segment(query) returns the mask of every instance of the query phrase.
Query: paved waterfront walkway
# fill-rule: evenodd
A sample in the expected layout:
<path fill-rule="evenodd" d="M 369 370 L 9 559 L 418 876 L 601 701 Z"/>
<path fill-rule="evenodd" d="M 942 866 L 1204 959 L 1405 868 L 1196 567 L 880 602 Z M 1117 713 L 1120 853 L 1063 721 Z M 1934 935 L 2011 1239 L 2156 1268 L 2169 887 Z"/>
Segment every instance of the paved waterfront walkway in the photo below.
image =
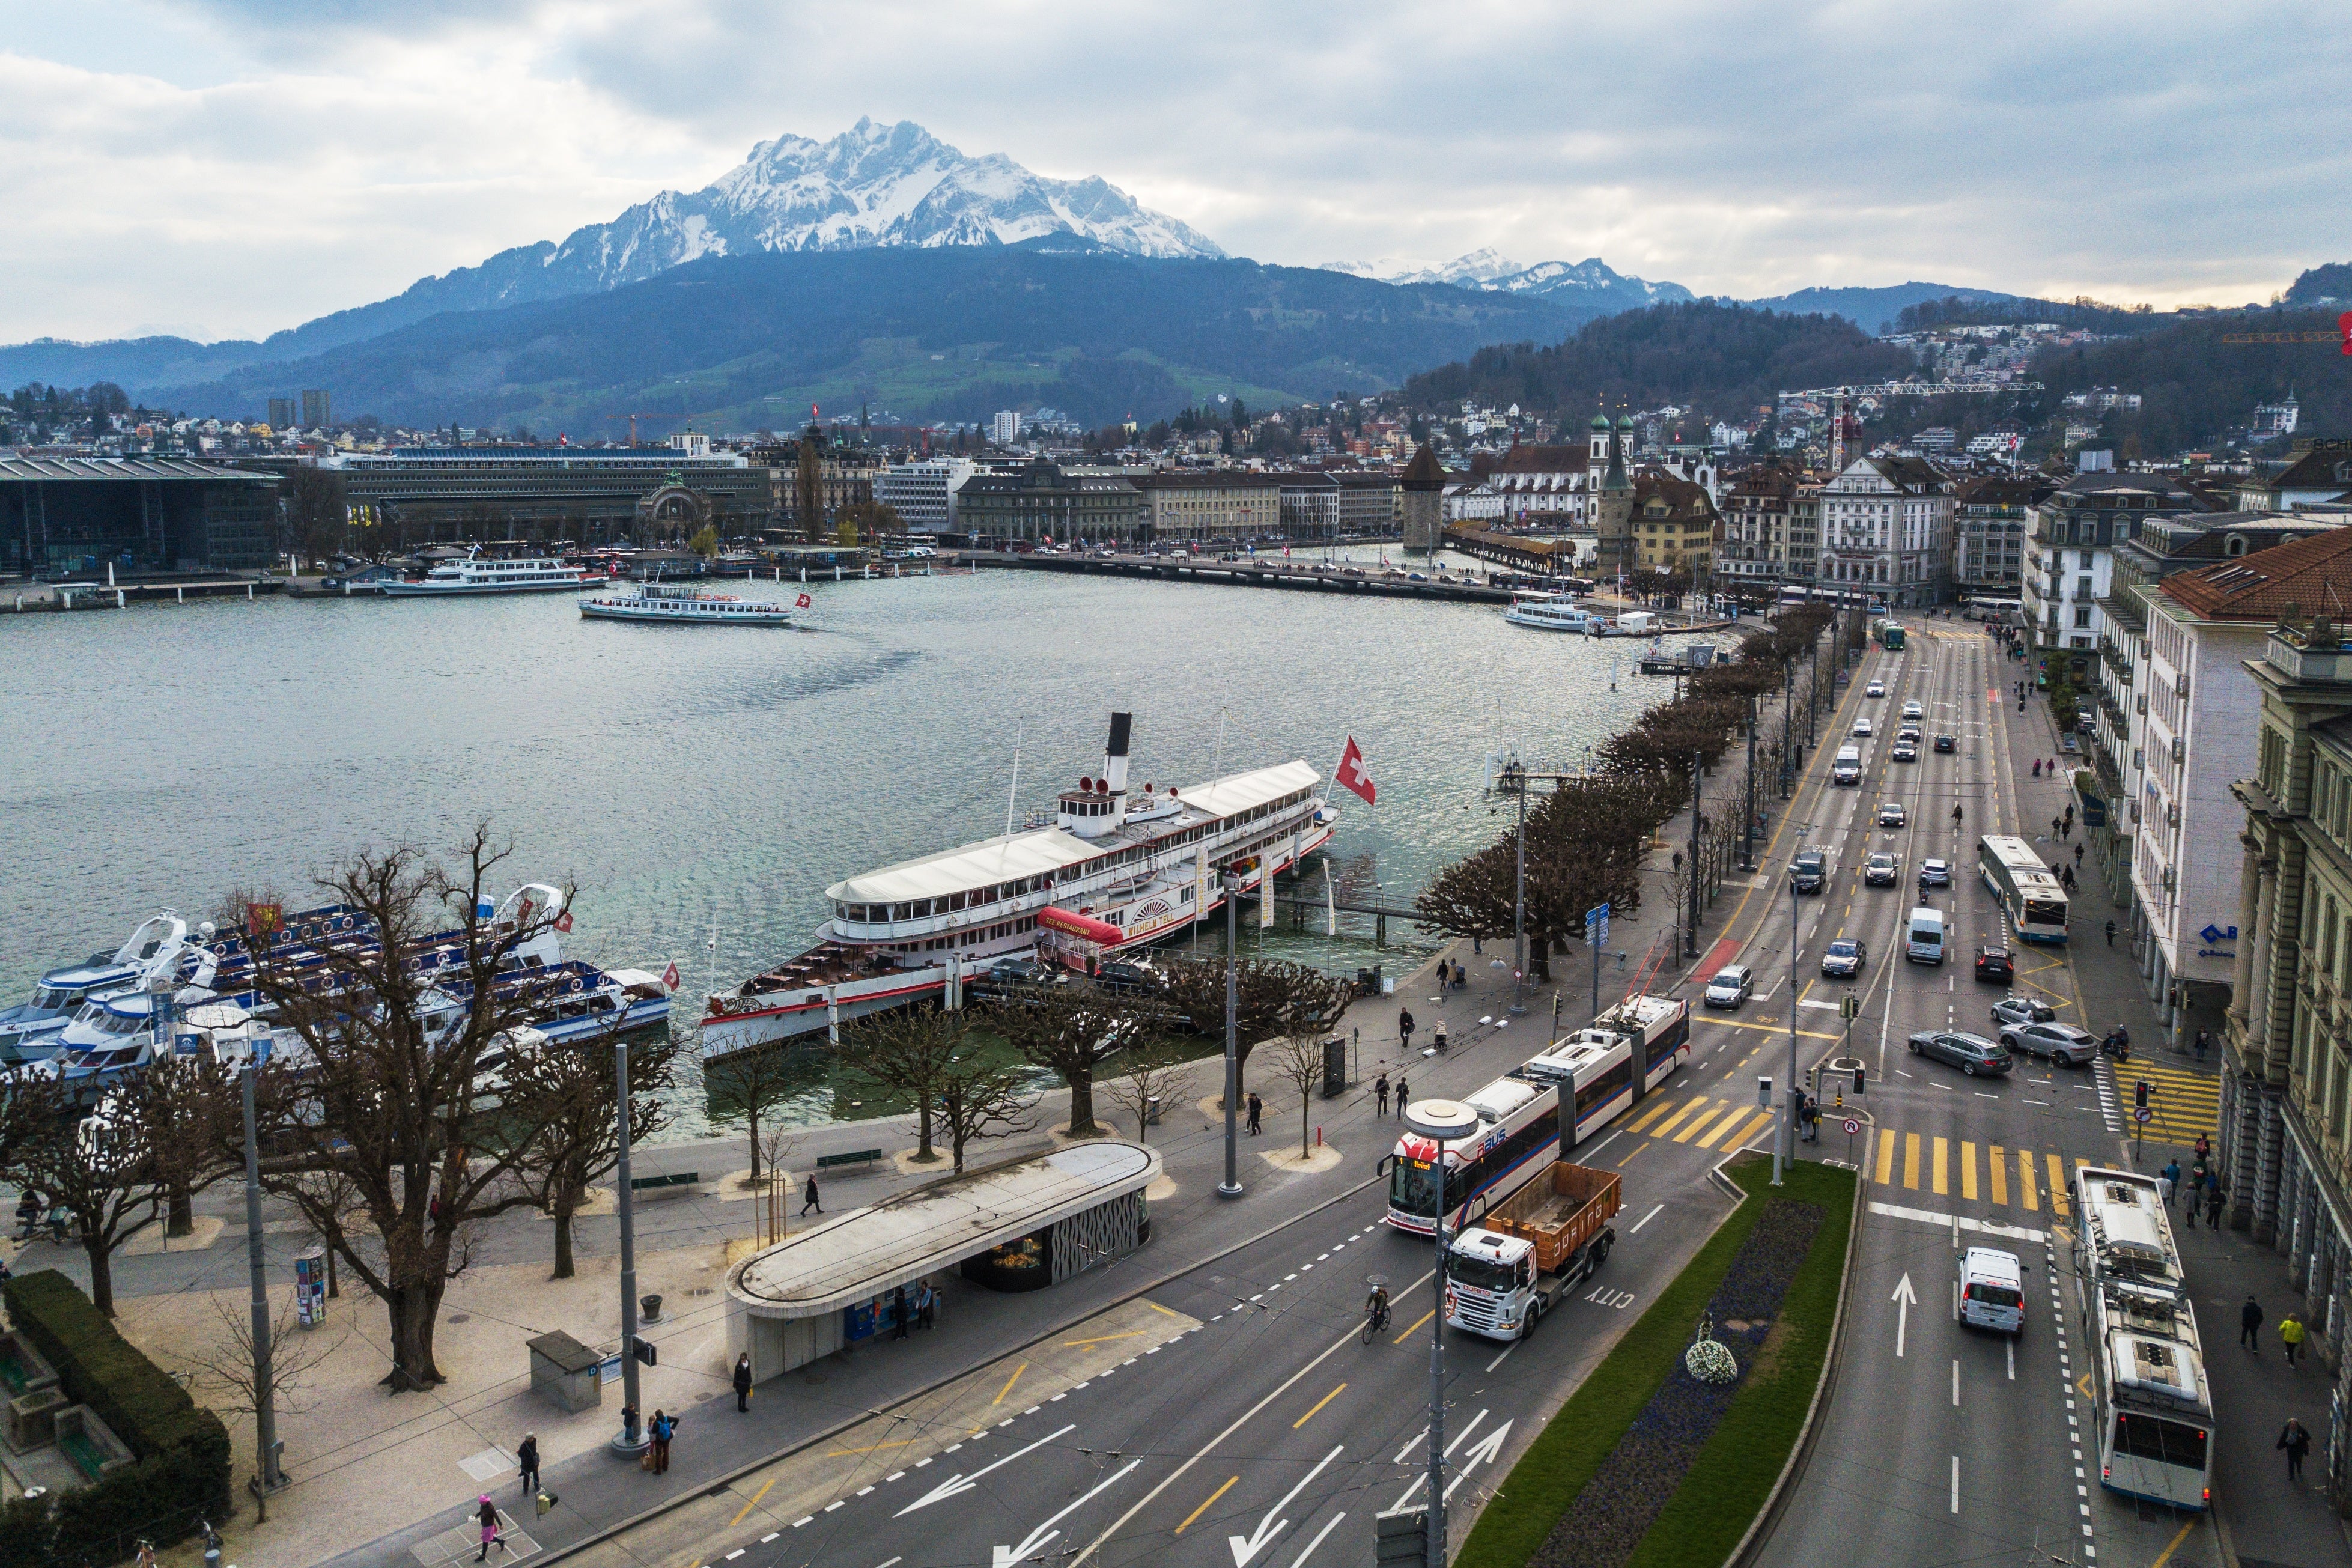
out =
<path fill-rule="evenodd" d="M 2352 1563 L 2345 1526 L 2327 1505 L 2321 1483 L 2332 1374 L 2309 1356 L 2298 1371 L 2286 1366 L 2273 1326 L 2263 1331 L 2264 1356 L 2237 1348 L 2239 1307 L 2252 1292 L 2272 1325 L 2290 1307 L 2308 1321 L 2310 1304 L 2288 1289 L 2284 1258 L 2239 1232 L 2187 1229 L 2176 1212 L 2176 1231 L 2189 1274 L 2215 1403 L 2214 1494 L 2225 1546 L 2240 1568 Z M 2134 1057 L 2115 1070 L 2119 1100 L 2128 1116 L 2136 1081 L 2149 1080 L 2155 1115 L 2136 1167 L 2153 1172 L 2177 1157 L 2187 1170 L 2197 1132 L 2213 1133 L 2218 1106 L 2219 1051 L 2200 1063 L 2186 1047 L 2193 1022 L 2177 1047 L 2167 1042 L 2131 948 L 2129 903 L 2110 901 L 2091 851 L 2073 902 L 2071 944 L 2086 1026 L 2100 1034 L 2119 1022 L 2131 1035 Z M 2004 661 L 2004 710 L 2018 759 L 2062 755 L 2047 703 L 2035 695 L 2021 714 L 2011 693 L 2026 666 Z M 2052 840 L 2047 826 L 2072 797 L 2066 776 L 2034 778 L 2028 766 L 2013 780 L 2024 822 L 2040 825 L 2035 846 L 2053 864 L 2080 838 Z M 2274 1441 L 2287 1416 L 2296 1415 L 2315 1437 L 2300 1485 L 2290 1486 Z M 2119 1140 L 2117 1159 L 2133 1165 L 2131 1139 Z M 2118 929 L 2111 947 L 2103 930 L 2110 918 Z"/>
<path fill-rule="evenodd" d="M 1381 1072 L 1408 1077 L 1415 1098 L 1468 1092 L 1544 1047 L 1557 998 L 1563 1025 L 1581 1024 L 1590 1012 L 1590 955 L 1580 945 L 1553 960 L 1556 986 L 1529 985 L 1525 1014 L 1513 1019 L 1507 945 L 1459 943 L 1444 955 L 1465 965 L 1466 988 L 1439 993 L 1429 960 L 1400 976 L 1395 994 L 1361 1000 L 1340 1025 L 1354 1039 L 1349 1091 L 1307 1108 L 1326 1152 L 1297 1162 L 1299 1102 L 1264 1071 L 1251 1079 L 1267 1102 L 1262 1135 L 1241 1141 L 1242 1199 L 1215 1197 L 1223 1156 L 1216 1061 L 1200 1063 L 1192 1092 L 1150 1132 L 1168 1175 L 1152 1194 L 1154 1237 L 1147 1250 L 1046 1291 L 1003 1295 L 950 1281 L 939 1331 L 904 1342 L 877 1341 L 761 1386 L 751 1415 L 738 1415 L 727 1394 L 722 1272 L 752 1242 L 760 1203 L 735 1198 L 721 1178 L 747 1163 L 740 1138 L 659 1146 L 640 1154 L 640 1173 L 696 1172 L 701 1184 L 688 1194 L 639 1203 L 639 1291 L 666 1297 L 662 1322 L 647 1327 L 661 1363 L 644 1375 L 646 1407 L 687 1412 L 667 1476 L 649 1477 L 604 1451 L 621 1401 L 614 1388 L 601 1409 L 566 1416 L 529 1392 L 526 1339 L 558 1328 L 593 1346 L 617 1343 L 616 1226 L 607 1207 L 577 1222 L 579 1278 L 549 1281 L 551 1238 L 544 1217 L 520 1213 L 484 1226 L 470 1270 L 450 1287 L 436 1346 L 447 1384 L 430 1394 L 387 1395 L 376 1384 L 388 1366 L 383 1309 L 348 1282 L 317 1342 L 332 1347 L 290 1396 L 278 1426 L 293 1487 L 272 1500 L 268 1525 L 243 1515 L 229 1528 L 230 1557 L 244 1568 L 420 1563 L 487 1490 L 538 1544 L 558 1548 L 667 1499 L 688 1497 L 743 1466 L 814 1438 L 1214 1258 L 1372 1181 L 1398 1130 L 1378 1115 L 1371 1085 Z M 226 1185 L 204 1195 L 193 1243 L 117 1257 L 116 1285 L 123 1331 L 169 1366 L 173 1345 L 217 1340 L 243 1318 L 246 1261 L 241 1189 Z M 1612 922 L 1601 998 L 1612 1004 L 1676 921 L 1668 884 L 1671 847 L 1688 843 L 1687 816 L 1661 829 L 1640 914 Z M 817 1128 L 803 1134 L 787 1164 L 803 1173 L 819 1154 L 874 1147 L 911 1149 L 913 1127 L 905 1118 Z M 866 1173 L 821 1179 L 827 1211 L 865 1204 L 940 1173 L 908 1173 L 902 1162 Z M 545 1520 L 532 1520 L 512 1468 L 512 1449 L 526 1429 L 538 1434 L 547 1486 L 563 1500 Z M 289 1212 L 265 1209 L 266 1243 L 275 1288 L 284 1290 L 305 1237 Z M 1043 1100 L 1032 1132 L 975 1147 L 976 1163 L 1051 1146 L 1067 1094 Z M 81 1280 L 80 1256 L 38 1244 L 12 1258 L 13 1268 L 58 1267 Z M 1743 881 L 1736 877 L 1700 928 L 1698 951 L 1709 953 Z M 231 1418 L 238 1476 L 251 1471 L 251 1422 Z M 1396 1034 L 1398 1008 L 1410 1006 L 1419 1026 L 1410 1057 Z M 1652 989 L 1665 989 L 1696 966 L 1672 960 Z M 1427 1045 L 1441 1016 L 1453 1042 L 1442 1059 Z"/>

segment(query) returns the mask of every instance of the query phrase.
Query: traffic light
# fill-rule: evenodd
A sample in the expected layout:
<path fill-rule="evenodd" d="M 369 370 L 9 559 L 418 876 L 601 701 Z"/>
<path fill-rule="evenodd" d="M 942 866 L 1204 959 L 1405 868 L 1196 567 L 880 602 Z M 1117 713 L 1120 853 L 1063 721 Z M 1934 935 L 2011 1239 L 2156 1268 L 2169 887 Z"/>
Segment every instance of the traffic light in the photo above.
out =
<path fill-rule="evenodd" d="M 2137 1081 L 2135 1091 L 2135 1100 L 2136 1108 L 2144 1109 L 2149 1105 L 2149 1084 L 2146 1079 Z"/>
<path fill-rule="evenodd" d="M 1853 1083 L 1855 1095 L 1859 1099 L 1864 1095 L 1866 1073 L 1866 1068 L 1857 1065 L 1853 1071 Z"/>

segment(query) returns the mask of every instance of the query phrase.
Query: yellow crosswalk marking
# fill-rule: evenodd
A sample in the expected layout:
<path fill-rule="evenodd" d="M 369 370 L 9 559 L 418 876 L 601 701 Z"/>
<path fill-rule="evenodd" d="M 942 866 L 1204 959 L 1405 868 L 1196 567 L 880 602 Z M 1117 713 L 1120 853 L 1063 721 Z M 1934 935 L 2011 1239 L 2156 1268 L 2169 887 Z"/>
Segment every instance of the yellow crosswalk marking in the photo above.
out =
<path fill-rule="evenodd" d="M 1990 1145 L 1989 1150 L 1989 1173 L 1991 1201 L 1996 1205 L 2008 1205 L 2006 1151 L 2000 1145 Z"/>
<path fill-rule="evenodd" d="M 1948 1145 L 1946 1137 L 1938 1136 L 1933 1139 L 1932 1156 L 1932 1191 L 1938 1195 L 1948 1194 L 1948 1191 L 1947 1173 Z"/>
<path fill-rule="evenodd" d="M 1677 1143 L 1687 1142 L 1727 1108 L 1727 1102 L 1718 1101 L 1717 1105 L 1689 1122 L 1674 1139 Z"/>
<path fill-rule="evenodd" d="M 1738 1136 L 1727 1142 L 1724 1146 L 1727 1151 L 1748 1142 L 1775 1120 L 1775 1113 L 1768 1109 L 1759 1111 L 1741 1130 Z"/>
<path fill-rule="evenodd" d="M 2066 1197 L 2067 1180 L 2062 1157 L 2054 1152 L 2046 1155 L 2051 1184 L 2050 1197 L 2053 1213 L 2063 1217 L 2072 1212 Z"/>
<path fill-rule="evenodd" d="M 1964 1141 L 1960 1143 L 1961 1156 L 1960 1171 L 1961 1182 L 1961 1194 L 1964 1199 L 1972 1201 L 1979 1197 L 1976 1167 L 1976 1147 L 1972 1142 Z"/>
<path fill-rule="evenodd" d="M 1659 1096 L 1654 1104 L 1629 1125 L 1629 1131 L 1639 1133 L 1651 1122 L 1667 1112 L 1674 1103 L 1670 1098 Z"/>
<path fill-rule="evenodd" d="M 1890 1130 L 1874 1130 L 1877 1142 L 1877 1156 L 1874 1180 L 1880 1184 L 1891 1184 L 1893 1158 L 1895 1148 L 1895 1135 Z"/>
<path fill-rule="evenodd" d="M 1676 1112 L 1652 1131 L 1650 1136 L 1663 1138 L 1685 1116 L 1693 1110 L 1706 1102 L 1708 1097 L 1701 1094 L 1688 1101 Z"/>
<path fill-rule="evenodd" d="M 2022 1206 L 2029 1210 L 2038 1210 L 2039 1206 L 2032 1151 L 2020 1150 L 2017 1156 L 2019 1180 Z"/>
<path fill-rule="evenodd" d="M 1906 1133 L 1905 1138 L 1903 1186 L 1906 1189 L 1917 1190 L 1921 1146 L 1921 1137 L 1915 1133 Z"/>
<path fill-rule="evenodd" d="M 2117 1067 L 2114 1073 L 2118 1101 L 2136 1105 L 2136 1086 L 2143 1080 L 2149 1085 L 2151 1119 L 2141 1131 L 2145 1141 L 2190 1146 L 2200 1134 L 2212 1135 L 2219 1126 L 2219 1078 L 2148 1061 Z"/>
<path fill-rule="evenodd" d="M 1714 1129 L 1697 1142 L 1697 1146 L 1703 1149 L 1712 1149 L 1742 1121 L 1742 1110 L 1735 1109 L 1715 1125 Z M 1737 1147 L 1736 1140 L 1727 1144 L 1727 1148 Z"/>

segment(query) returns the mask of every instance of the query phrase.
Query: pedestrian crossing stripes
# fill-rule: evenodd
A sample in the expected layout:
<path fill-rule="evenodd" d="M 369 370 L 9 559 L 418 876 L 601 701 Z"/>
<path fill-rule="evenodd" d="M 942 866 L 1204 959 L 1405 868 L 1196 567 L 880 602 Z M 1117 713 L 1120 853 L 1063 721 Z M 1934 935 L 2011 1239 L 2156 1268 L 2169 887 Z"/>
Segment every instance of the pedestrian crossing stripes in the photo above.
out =
<path fill-rule="evenodd" d="M 1738 1148 L 1772 1124 L 1776 1112 L 1702 1094 L 1685 1099 L 1661 1093 L 1655 1102 L 1629 1123 L 1627 1131 L 1644 1138 L 1692 1144 L 1705 1150 Z"/>
<path fill-rule="evenodd" d="M 2146 1142 L 2192 1147 L 2199 1135 L 2216 1136 L 2219 1119 L 2220 1081 L 2217 1076 L 2135 1058 L 2119 1065 L 2103 1058 L 2095 1068 L 2102 1079 L 2103 1099 L 2112 1098 L 2120 1123 L 2111 1129 L 2127 1134 L 2139 1127 Z M 2144 1125 L 2137 1122 L 2138 1084 L 2148 1085 L 2147 1107 L 2151 1116 Z"/>
<path fill-rule="evenodd" d="M 2091 1164 L 2089 1159 L 2053 1152 L 1875 1128 L 1864 1167 L 1874 1185 L 1986 1203 L 2062 1218 L 2071 1214 L 2070 1168 Z"/>

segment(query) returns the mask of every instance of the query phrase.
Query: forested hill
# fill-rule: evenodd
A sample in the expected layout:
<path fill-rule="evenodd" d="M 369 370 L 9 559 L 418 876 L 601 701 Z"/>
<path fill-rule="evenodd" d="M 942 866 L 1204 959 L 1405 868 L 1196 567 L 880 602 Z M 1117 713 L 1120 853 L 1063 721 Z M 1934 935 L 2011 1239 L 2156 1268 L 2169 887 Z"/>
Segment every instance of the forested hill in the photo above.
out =
<path fill-rule="evenodd" d="M 1711 301 L 1667 304 L 1593 321 L 1555 347 L 1522 342 L 1494 346 L 1406 381 L 1403 396 L 1416 408 L 1456 407 L 1464 399 L 1570 417 L 1601 407 L 1648 408 L 1673 402 L 1709 417 L 1748 421 L 1778 391 L 1896 379 L 1916 368 L 1908 352 L 1877 342 L 1851 322 L 1838 317 L 1787 314 Z"/>
<path fill-rule="evenodd" d="M 2115 342 L 2048 353 L 2035 362 L 2035 374 L 2049 388 L 2051 407 L 2068 392 L 2109 386 L 2142 396 L 2140 410 L 2110 412 L 2101 436 L 2132 455 L 2157 456 L 2211 447 L 2248 426 L 2256 406 L 2294 393 L 2300 405 L 2299 435 L 2336 436 L 2352 428 L 2352 380 L 2336 338 L 2337 308 L 2313 310 L 2285 310 L 2180 317 L 2169 327 Z M 2327 341 L 2296 343 L 2228 343 L 2227 335 L 2327 333 Z"/>
<path fill-rule="evenodd" d="M 1143 258 L 1065 237 L 1024 244 L 766 253 L 696 261 L 613 290 L 491 310 L 446 313 L 297 363 L 246 366 L 206 384 L 154 388 L 150 398 L 201 413 L 257 417 L 268 396 L 302 386 L 331 387 L 337 407 L 399 422 L 491 424 L 609 436 L 625 413 L 726 428 L 783 427 L 814 403 L 887 407 L 901 417 L 985 418 L 995 409 L 1045 402 L 1096 425 L 1131 415 L 1147 422 L 1224 390 L 1255 405 L 1391 387 L 1412 371 L 1501 338 L 1563 333 L 1591 315 L 1537 298 L 1437 286 L 1399 287 L 1328 271 L 1262 266 L 1246 260 Z"/>

